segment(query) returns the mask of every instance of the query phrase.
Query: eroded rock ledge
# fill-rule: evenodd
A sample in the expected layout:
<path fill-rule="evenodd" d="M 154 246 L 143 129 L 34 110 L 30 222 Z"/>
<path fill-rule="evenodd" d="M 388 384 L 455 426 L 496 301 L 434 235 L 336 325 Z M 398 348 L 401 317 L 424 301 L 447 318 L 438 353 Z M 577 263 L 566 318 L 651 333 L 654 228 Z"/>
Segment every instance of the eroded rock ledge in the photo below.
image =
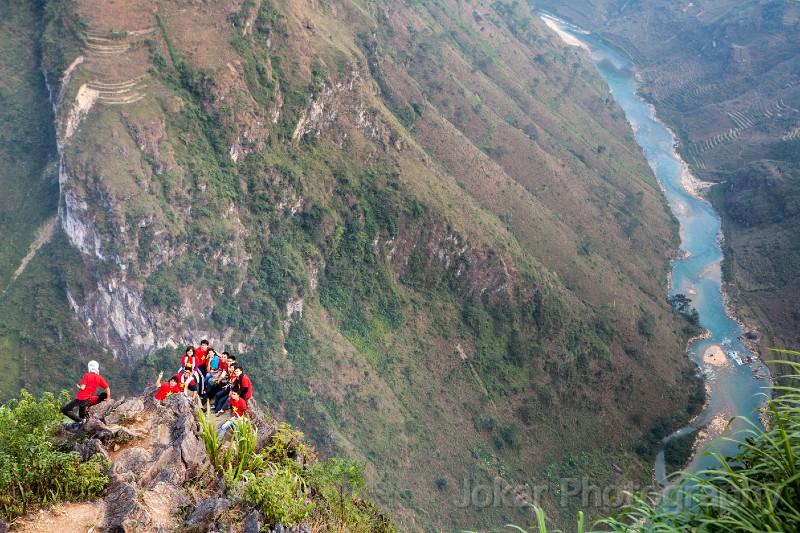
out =
<path fill-rule="evenodd" d="M 100 530 L 108 532 L 147 532 L 183 530 L 202 531 L 229 530 L 230 524 L 217 523 L 232 504 L 224 495 L 224 482 L 215 474 L 201 437 L 193 403 L 184 395 L 171 395 L 161 404 L 153 398 L 154 388 L 148 388 L 141 396 L 105 402 L 90 409 L 90 418 L 77 434 L 64 434 L 84 460 L 97 453 L 108 459 L 111 465 L 108 471 L 109 483 L 103 499 L 92 504 L 99 507 Z M 258 431 L 258 449 L 262 448 L 276 431 L 277 423 L 268 423 L 255 401 L 251 400 L 250 410 L 251 418 Z M 245 531 L 257 532 L 262 522 L 256 511 L 251 511 L 243 523 Z M 186 487 L 206 488 L 187 492 Z"/>

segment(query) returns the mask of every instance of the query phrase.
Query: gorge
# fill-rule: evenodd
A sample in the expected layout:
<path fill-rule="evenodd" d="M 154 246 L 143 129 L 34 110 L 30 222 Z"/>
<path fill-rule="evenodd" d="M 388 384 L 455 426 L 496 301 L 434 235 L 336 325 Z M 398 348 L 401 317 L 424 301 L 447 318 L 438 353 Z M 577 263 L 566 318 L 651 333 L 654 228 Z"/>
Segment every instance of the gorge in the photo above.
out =
<path fill-rule="evenodd" d="M 543 15 L 579 40 L 578 44 L 587 42 L 592 60 L 610 87 L 611 93 L 623 109 L 634 130 L 636 137 L 661 184 L 673 212 L 681 224 L 681 247 L 686 256 L 673 262 L 670 295 L 686 295 L 699 314 L 699 323 L 708 333 L 690 344 L 690 354 L 705 377 L 710 394 L 708 406 L 692 425 L 681 430 L 681 434 L 701 430 L 704 436 L 697 444 L 697 454 L 686 470 L 693 472 L 712 465 L 712 459 L 699 454 L 710 440 L 721 435 L 731 419 L 742 417 L 758 425 L 759 407 L 769 395 L 767 388 L 771 383 L 767 366 L 739 339 L 744 335 L 741 327 L 729 314 L 722 291 L 720 266 L 722 255 L 719 244 L 721 240 L 719 216 L 699 194 L 700 187 L 674 149 L 675 137 L 654 115 L 654 110 L 637 96 L 638 86 L 632 64 L 621 54 L 592 35 L 560 20 Z M 670 471 L 665 470 L 663 449 L 656 461 L 656 480 L 663 485 Z M 714 444 L 724 453 L 734 455 L 738 446 L 719 441 Z M 737 419 L 730 427 L 730 435 L 743 427 L 743 422 Z M 713 358 L 712 353 L 720 354 L 720 358 Z"/>
<path fill-rule="evenodd" d="M 28 3 L 2 2 L 0 178 L 7 194 L 2 200 L 0 342 L 8 355 L 0 389 L 6 399 L 23 387 L 38 391 L 72 387 L 86 360 L 97 358 L 120 393 L 140 392 L 163 369 L 173 368 L 180 345 L 203 338 L 238 355 L 252 377 L 258 400 L 277 418 L 303 429 L 322 454 L 338 453 L 363 462 L 370 490 L 403 530 L 489 527 L 531 518 L 529 506 L 458 505 L 464 485 L 522 492 L 529 486 L 548 486 L 540 503 L 558 523 L 571 522 L 583 499 L 558 497 L 564 479 L 585 478 L 600 486 L 647 486 L 660 441 L 696 414 L 706 395 L 684 348 L 694 326 L 666 300 L 670 260 L 679 255 L 678 225 L 620 107 L 585 56 L 562 43 L 524 3 L 444 0 L 412 2 L 332 1 L 307 2 L 154 0 L 45 0 Z M 56 231 L 19 271 L 39 232 L 57 215 Z"/>

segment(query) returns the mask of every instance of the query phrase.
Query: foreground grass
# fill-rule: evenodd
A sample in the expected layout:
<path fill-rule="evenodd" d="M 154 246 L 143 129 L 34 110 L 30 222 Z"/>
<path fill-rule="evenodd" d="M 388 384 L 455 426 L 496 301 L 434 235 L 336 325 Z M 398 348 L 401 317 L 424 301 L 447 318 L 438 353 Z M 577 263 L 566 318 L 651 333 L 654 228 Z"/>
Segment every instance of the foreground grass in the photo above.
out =
<path fill-rule="evenodd" d="M 201 435 L 216 473 L 225 479 L 227 495 L 259 510 L 269 525 L 297 526 L 308 523 L 314 531 L 338 531 L 384 533 L 396 533 L 396 529 L 387 516 L 370 500 L 363 497 L 366 485 L 363 479 L 364 464 L 336 457 L 318 462 L 315 449 L 305 443 L 304 435 L 285 423 L 279 424 L 276 432 L 264 448 L 256 452 L 257 428 L 248 418 L 239 419 L 232 429 L 229 442 L 217 435 L 216 418 L 210 410 L 197 412 Z"/>
<path fill-rule="evenodd" d="M 594 523 L 592 531 L 703 532 L 789 532 L 800 531 L 800 473 L 798 467 L 800 450 L 800 364 L 783 362 L 791 367 L 792 373 L 784 377 L 789 385 L 772 387 L 776 397 L 767 402 L 767 410 L 772 420 L 768 430 L 745 419 L 748 427 L 734 437 L 722 437 L 739 445 L 740 453 L 729 458 L 713 448 L 704 453 L 717 459 L 717 467 L 702 470 L 694 474 L 682 472 L 680 484 L 661 493 L 630 495 L 632 501 L 617 516 L 600 519 Z M 548 532 L 543 510 L 535 508 L 537 522 L 529 531 Z M 578 515 L 577 532 L 582 533 L 586 530 L 582 511 Z M 520 526 L 506 525 L 506 531 L 528 531 Z M 788 355 L 799 356 L 798 352 L 784 351 Z"/>

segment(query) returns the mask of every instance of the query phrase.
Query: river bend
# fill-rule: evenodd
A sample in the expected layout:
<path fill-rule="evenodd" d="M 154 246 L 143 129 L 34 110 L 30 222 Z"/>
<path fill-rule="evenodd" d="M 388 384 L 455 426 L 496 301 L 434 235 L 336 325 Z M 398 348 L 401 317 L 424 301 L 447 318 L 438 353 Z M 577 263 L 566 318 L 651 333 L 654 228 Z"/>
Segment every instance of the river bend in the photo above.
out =
<path fill-rule="evenodd" d="M 587 48 L 592 62 L 610 87 L 611 93 L 625 113 L 634 131 L 636 139 L 662 187 L 670 207 L 680 224 L 681 248 L 686 254 L 685 258 L 673 262 L 669 295 L 681 293 L 689 297 L 699 313 L 701 326 L 709 332 L 709 337 L 693 341 L 688 350 L 703 374 L 710 394 L 707 408 L 690 427 L 681 429 L 677 435 L 698 427 L 706 426 L 711 435 L 719 434 L 731 418 L 741 415 L 760 425 L 757 409 L 764 401 L 765 386 L 770 383 L 766 366 L 751 353 L 739 338 L 742 333 L 742 327 L 727 315 L 721 285 L 720 219 L 710 203 L 690 191 L 686 183 L 692 179 L 685 164 L 674 150 L 675 136 L 655 116 L 654 109 L 637 96 L 638 84 L 632 63 L 614 48 L 608 46 L 595 36 L 563 21 L 542 14 L 549 26 L 567 33 L 566 43 Z M 713 465 L 713 459 L 696 454 L 686 471 L 694 472 Z M 665 479 L 663 452 L 657 457 L 656 478 L 662 484 Z M 713 444 L 726 454 L 733 454 L 737 449 L 729 443 L 717 441 Z M 733 432 L 743 424 L 738 419 L 732 426 Z M 749 357 L 754 359 L 752 365 L 745 364 Z"/>

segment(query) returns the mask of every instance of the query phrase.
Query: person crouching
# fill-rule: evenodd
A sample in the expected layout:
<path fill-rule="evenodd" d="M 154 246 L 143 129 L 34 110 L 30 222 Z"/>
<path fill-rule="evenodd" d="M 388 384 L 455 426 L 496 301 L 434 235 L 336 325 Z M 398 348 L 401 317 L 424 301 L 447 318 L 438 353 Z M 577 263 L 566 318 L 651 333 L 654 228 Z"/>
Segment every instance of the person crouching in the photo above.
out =
<path fill-rule="evenodd" d="M 231 418 L 221 426 L 217 434 L 218 440 L 223 438 L 228 429 L 243 418 L 249 418 L 249 414 L 247 408 L 247 403 L 240 396 L 238 389 L 234 389 L 230 391 L 229 398 L 231 413 Z"/>
<path fill-rule="evenodd" d="M 92 403 L 94 394 L 97 389 L 102 387 L 105 391 L 96 397 L 98 402 L 111 399 L 111 395 L 110 388 L 105 379 L 99 375 L 99 363 L 93 360 L 88 363 L 88 372 L 84 374 L 80 383 L 77 384 L 78 392 L 75 398 L 61 409 L 62 413 L 74 421 L 73 428 L 79 427 L 86 421 L 87 415 L 86 410 Z M 77 406 L 79 410 L 76 417 L 72 412 Z"/>

